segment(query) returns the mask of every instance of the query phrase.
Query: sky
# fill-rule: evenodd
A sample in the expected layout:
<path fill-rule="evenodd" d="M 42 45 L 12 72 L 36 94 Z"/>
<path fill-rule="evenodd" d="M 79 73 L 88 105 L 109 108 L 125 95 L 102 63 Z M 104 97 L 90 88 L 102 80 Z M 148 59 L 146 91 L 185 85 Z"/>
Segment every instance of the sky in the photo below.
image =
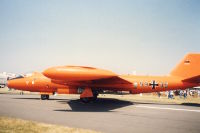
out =
<path fill-rule="evenodd" d="M 42 71 L 47 68 L 52 66 L 69 65 L 73 65 L 90 66 L 100 68 L 107 69 L 119 74 L 132 74 L 135 70 L 137 74 L 148 75 L 165 75 L 170 72 L 185 54 L 193 52 L 200 53 L 200 0 L 0 0 L 0 66 L 0 72 L 24 73 L 34 71 Z"/>

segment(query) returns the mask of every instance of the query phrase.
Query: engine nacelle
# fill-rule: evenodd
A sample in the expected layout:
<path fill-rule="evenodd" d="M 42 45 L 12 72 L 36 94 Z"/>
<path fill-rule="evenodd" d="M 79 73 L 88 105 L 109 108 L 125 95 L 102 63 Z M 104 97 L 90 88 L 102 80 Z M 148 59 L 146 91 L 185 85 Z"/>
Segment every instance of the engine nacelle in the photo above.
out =
<path fill-rule="evenodd" d="M 47 77 L 56 80 L 78 81 L 93 80 L 106 78 L 110 78 L 118 75 L 112 72 L 107 70 L 99 69 L 91 67 L 77 66 L 60 66 L 58 67 L 53 67 L 46 70 L 42 73 Z"/>

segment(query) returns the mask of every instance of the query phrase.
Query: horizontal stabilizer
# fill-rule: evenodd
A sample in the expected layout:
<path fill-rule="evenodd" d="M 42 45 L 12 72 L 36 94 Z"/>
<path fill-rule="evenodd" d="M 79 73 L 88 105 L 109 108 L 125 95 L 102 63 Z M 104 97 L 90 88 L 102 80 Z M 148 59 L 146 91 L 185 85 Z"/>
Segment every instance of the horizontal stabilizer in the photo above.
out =
<path fill-rule="evenodd" d="M 183 82 L 196 83 L 200 83 L 200 75 L 193 77 L 182 80 Z"/>

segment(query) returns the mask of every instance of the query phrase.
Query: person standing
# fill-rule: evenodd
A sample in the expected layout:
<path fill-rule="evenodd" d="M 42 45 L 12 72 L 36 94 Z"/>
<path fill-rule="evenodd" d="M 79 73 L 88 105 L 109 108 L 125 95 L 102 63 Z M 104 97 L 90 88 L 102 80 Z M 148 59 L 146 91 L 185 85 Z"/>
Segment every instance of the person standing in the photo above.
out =
<path fill-rule="evenodd" d="M 185 89 L 184 91 L 184 94 L 183 95 L 185 100 L 187 97 L 187 93 Z"/>

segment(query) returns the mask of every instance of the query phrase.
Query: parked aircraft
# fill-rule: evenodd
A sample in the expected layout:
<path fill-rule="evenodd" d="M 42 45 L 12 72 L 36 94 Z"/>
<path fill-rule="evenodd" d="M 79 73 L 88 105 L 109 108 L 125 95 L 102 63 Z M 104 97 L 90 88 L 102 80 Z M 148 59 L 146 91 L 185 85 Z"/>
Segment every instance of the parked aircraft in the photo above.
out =
<path fill-rule="evenodd" d="M 92 101 L 97 99 L 98 94 L 105 90 L 120 91 L 128 91 L 133 94 L 144 93 L 156 92 L 172 90 L 191 88 L 197 86 L 199 86 L 200 82 L 200 54 L 191 53 L 185 56 L 183 60 L 181 60 L 179 64 L 172 70 L 168 76 L 148 76 L 126 75 L 119 75 L 107 70 L 92 67 L 82 66 L 64 66 L 52 67 L 47 69 L 41 73 L 33 73 L 32 75 L 26 76 L 17 77 L 8 81 L 8 87 L 11 88 L 36 92 L 41 92 L 41 99 L 48 99 L 50 94 L 56 93 L 65 94 L 76 94 L 80 93 L 80 98 L 83 102 L 87 102 Z"/>
<path fill-rule="evenodd" d="M 7 83 L 7 79 L 12 78 L 16 77 L 14 76 L 16 75 L 12 73 L 2 72 L 4 73 L 0 73 L 0 88 L 4 88 L 5 87 Z"/>

